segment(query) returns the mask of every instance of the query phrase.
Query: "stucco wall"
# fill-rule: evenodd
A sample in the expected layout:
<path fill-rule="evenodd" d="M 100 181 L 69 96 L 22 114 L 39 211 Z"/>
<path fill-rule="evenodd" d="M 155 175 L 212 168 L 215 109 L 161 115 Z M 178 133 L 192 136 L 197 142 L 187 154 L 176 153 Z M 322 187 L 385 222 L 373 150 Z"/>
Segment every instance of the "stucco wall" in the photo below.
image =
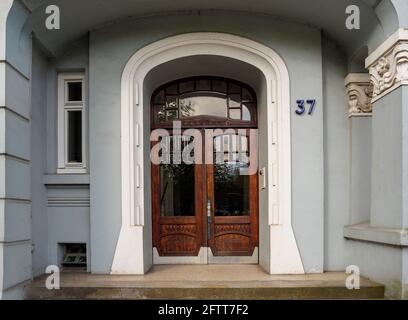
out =
<path fill-rule="evenodd" d="M 324 161 L 325 193 L 324 202 L 325 222 L 324 227 L 325 236 L 324 241 L 325 249 L 324 253 L 325 257 L 325 270 L 332 271 L 345 270 L 345 261 L 344 257 L 345 253 L 343 233 L 342 227 L 348 223 L 349 207 L 349 131 L 348 123 L 346 96 L 344 84 L 344 78 L 346 74 L 346 58 L 334 43 L 324 40 L 323 43 L 323 81 L 324 103 Z"/>
<path fill-rule="evenodd" d="M 359 241 L 348 240 L 346 243 L 346 261 L 348 265 L 354 265 L 358 266 L 361 274 L 386 286 L 385 297 L 393 299 L 408 299 L 408 249 L 394 246 L 389 246 L 376 243 L 363 242 Z"/>
<path fill-rule="evenodd" d="M 88 37 L 86 36 L 74 43 L 73 42 L 63 55 L 50 60 L 47 78 L 47 128 L 47 157 L 46 172 L 49 174 L 57 174 L 57 104 L 58 82 L 57 77 L 59 72 L 84 72 L 87 80 L 89 72 L 88 68 L 89 64 L 89 50 Z"/>
<path fill-rule="evenodd" d="M 142 19 L 93 31 L 90 36 L 90 126 L 91 194 L 91 224 L 92 270 L 96 272 L 109 273 L 121 223 L 120 208 L 120 87 L 121 73 L 128 59 L 139 49 L 147 44 L 171 35 L 196 31 L 216 31 L 236 34 L 253 39 L 271 47 L 281 55 L 288 67 L 291 81 L 291 102 L 294 107 L 296 99 L 317 99 L 317 106 L 313 116 L 292 116 L 292 165 L 293 183 L 292 188 L 293 224 L 297 241 L 306 272 L 318 272 L 323 270 L 323 121 L 321 39 L 319 30 L 300 25 L 278 22 L 259 16 L 216 14 L 163 16 Z"/>
<path fill-rule="evenodd" d="M 47 192 L 43 182 L 43 176 L 45 172 L 47 154 L 46 141 L 46 120 L 47 92 L 47 84 L 48 62 L 46 57 L 38 46 L 34 42 L 33 47 L 33 54 L 31 92 L 31 108 L 32 112 L 31 131 L 31 180 L 32 198 L 36 200 L 32 201 L 31 214 L 32 219 L 31 226 L 33 249 L 32 261 L 33 275 L 43 274 L 48 260 L 47 254 L 48 238 L 47 207 L 46 208 L 47 196 Z"/>
<path fill-rule="evenodd" d="M 407 173 L 408 165 L 406 161 L 407 147 L 405 142 L 408 135 L 407 127 L 408 119 L 408 114 L 406 108 L 408 102 L 407 87 L 400 87 L 377 101 L 373 105 L 373 117 L 372 121 L 373 129 L 372 169 L 371 222 L 374 226 L 379 226 L 391 228 L 407 228 L 408 224 L 406 203 L 407 199 Z"/>
<path fill-rule="evenodd" d="M 58 265 L 61 263 L 62 255 L 61 257 L 62 244 L 73 243 L 83 243 L 87 245 L 88 258 L 90 250 L 89 240 L 90 236 L 89 183 L 89 175 L 56 175 L 57 171 L 57 138 L 58 134 L 57 121 L 57 111 L 58 73 L 63 72 L 84 72 L 87 80 L 88 75 L 89 57 L 89 52 L 88 37 L 84 37 L 71 45 L 69 49 L 60 57 L 54 58 L 49 61 L 47 76 L 47 98 L 46 125 L 44 128 L 46 135 L 47 150 L 46 157 L 46 165 L 42 184 L 46 183 L 47 191 L 47 218 L 46 223 L 48 227 L 47 254 L 47 265 L 53 264 Z M 88 131 L 84 132 L 88 138 Z M 89 97 L 86 91 L 87 101 Z M 90 265 L 89 258 L 88 265 Z"/>
<path fill-rule="evenodd" d="M 269 45 L 282 56 L 290 72 L 291 86 L 292 115 L 293 223 L 295 234 L 306 272 L 318 272 L 324 270 L 345 270 L 345 241 L 342 235 L 342 227 L 348 223 L 348 173 L 349 148 L 347 111 L 344 87 L 344 76 L 346 72 L 345 58 L 334 44 L 320 37 L 320 31 L 305 26 L 266 21 L 251 22 L 252 17 L 245 17 L 252 28 L 240 34 Z M 46 133 L 47 139 L 47 163 L 45 173 L 53 175 L 56 171 L 56 80 L 58 72 L 73 71 L 84 71 L 89 74 L 90 94 L 90 166 L 94 167 L 91 171 L 91 218 L 89 218 L 89 208 L 58 207 L 48 208 L 47 225 L 52 225 L 48 234 L 48 252 L 47 263 L 58 263 L 58 243 L 71 242 L 84 242 L 92 246 L 92 271 L 106 273 L 110 270 L 121 222 L 120 211 L 120 80 L 122 70 L 128 58 L 138 49 L 151 42 L 177 33 L 201 30 L 231 32 L 237 28 L 231 16 L 223 19 L 224 23 L 229 20 L 227 26 L 214 23 L 221 18 L 215 14 L 202 18 L 201 26 L 187 27 L 197 17 L 188 15 L 171 30 L 163 31 L 156 27 L 158 18 L 163 23 L 164 17 L 139 20 L 91 32 L 89 46 L 87 37 L 74 43 L 64 55 L 50 62 L 48 68 Z M 314 116 L 296 116 L 294 112 L 297 98 L 316 98 L 317 106 Z M 68 197 L 76 188 L 82 197 L 87 197 L 86 188 L 52 187 L 53 193 L 57 192 L 59 197 Z M 66 215 L 71 215 L 71 225 L 78 225 L 79 229 L 74 232 L 66 231 Z M 270 33 L 265 35 L 257 30 L 267 27 Z M 169 25 L 173 25 L 174 16 L 165 18 Z M 285 36 L 280 33 L 284 28 L 287 32 Z M 323 145 L 325 158 L 323 167 Z M 323 176 L 326 184 L 323 190 Z M 138 31 L 127 33 L 129 29 Z M 303 41 L 293 41 L 301 37 Z"/>

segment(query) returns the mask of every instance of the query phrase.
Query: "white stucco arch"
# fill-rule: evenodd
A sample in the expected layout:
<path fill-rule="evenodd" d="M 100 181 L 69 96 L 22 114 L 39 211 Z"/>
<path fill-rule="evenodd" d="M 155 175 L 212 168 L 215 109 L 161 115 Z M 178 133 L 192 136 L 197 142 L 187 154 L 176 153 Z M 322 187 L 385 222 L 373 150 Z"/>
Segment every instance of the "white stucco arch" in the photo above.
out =
<path fill-rule="evenodd" d="M 144 131 L 143 88 L 146 75 L 155 67 L 171 60 L 194 55 L 212 55 L 229 57 L 249 64 L 261 70 L 266 80 L 267 136 L 267 182 L 268 216 L 270 231 L 267 244 L 269 256 L 261 261 L 261 265 L 272 274 L 304 273 L 303 267 L 291 224 L 291 150 L 289 73 L 281 57 L 272 49 L 249 39 L 229 34 L 200 32 L 173 36 L 150 44 L 136 52 L 127 63 L 122 75 L 121 86 L 121 133 L 122 225 L 116 249 L 111 272 L 122 274 L 142 274 L 150 268 L 151 258 L 151 242 L 145 223 L 151 223 L 145 220 L 146 197 L 147 191 L 144 182 L 146 156 L 150 150 L 144 148 Z"/>

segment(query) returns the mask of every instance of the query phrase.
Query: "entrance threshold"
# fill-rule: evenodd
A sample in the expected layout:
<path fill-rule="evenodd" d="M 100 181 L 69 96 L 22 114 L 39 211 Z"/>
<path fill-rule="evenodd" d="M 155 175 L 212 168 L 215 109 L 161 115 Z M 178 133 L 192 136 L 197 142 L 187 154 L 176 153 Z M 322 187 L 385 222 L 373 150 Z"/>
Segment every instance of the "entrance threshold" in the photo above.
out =
<path fill-rule="evenodd" d="M 83 273 L 61 273 L 61 290 L 49 290 L 45 288 L 45 278 L 50 275 L 45 275 L 35 278 L 25 289 L 25 298 L 30 299 L 380 299 L 384 298 L 384 287 L 374 282 L 362 277 L 359 290 L 350 290 L 345 287 L 345 280 L 348 275 L 344 272 L 328 272 L 320 274 L 286 275 L 269 275 L 257 265 L 155 265 L 146 275 L 106 275 Z"/>
<path fill-rule="evenodd" d="M 197 256 L 160 256 L 155 246 L 153 249 L 153 265 L 168 265 L 177 264 L 181 265 L 192 264 L 252 264 L 258 264 L 259 259 L 258 256 L 258 247 L 255 247 L 252 256 L 214 256 L 210 247 L 201 247 L 199 252 Z"/>

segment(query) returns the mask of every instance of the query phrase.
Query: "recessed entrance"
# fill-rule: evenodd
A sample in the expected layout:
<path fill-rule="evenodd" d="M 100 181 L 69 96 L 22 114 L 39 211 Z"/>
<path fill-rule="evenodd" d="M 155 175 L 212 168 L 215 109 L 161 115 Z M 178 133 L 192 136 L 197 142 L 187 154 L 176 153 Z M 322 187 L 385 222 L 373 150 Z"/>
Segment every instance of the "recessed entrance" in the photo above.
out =
<path fill-rule="evenodd" d="M 282 274 L 305 273 L 291 223 L 291 170 L 290 85 L 288 70 L 282 58 L 271 48 L 246 38 L 223 33 L 203 33 L 199 32 L 172 36 L 147 45 L 136 52 L 129 60 L 122 74 L 121 97 L 121 167 L 122 223 L 111 268 L 112 274 L 145 274 L 154 263 L 207 263 L 206 257 L 210 257 L 206 247 L 202 246 L 197 256 L 160 256 L 152 241 L 153 237 L 152 222 L 154 218 L 152 204 L 152 183 L 150 153 L 151 100 L 153 91 L 162 84 L 172 80 L 195 75 L 210 75 L 242 80 L 257 91 L 257 124 L 262 145 L 258 150 L 260 171 L 263 177 L 259 179 L 259 225 L 259 246 L 254 249 L 253 256 L 214 256 L 210 258 L 222 263 L 227 259 L 236 263 L 255 258 L 264 270 L 272 274 Z M 232 119 L 224 119 L 230 128 L 248 129 L 239 125 L 240 121 L 234 117 L 245 113 L 245 109 L 232 111 Z M 202 245 L 209 245 L 202 234 L 200 238 Z M 201 130 L 209 129 L 208 122 L 203 125 Z M 204 120 L 205 116 L 195 113 Z M 187 120 L 181 119 L 185 126 Z M 169 108 L 170 113 L 175 113 Z"/>
<path fill-rule="evenodd" d="M 201 263 L 233 262 L 258 263 L 258 216 L 257 131 L 256 95 L 253 89 L 245 84 L 234 80 L 216 77 L 194 77 L 174 81 L 158 88 L 153 94 L 151 102 L 151 124 L 153 140 L 152 145 L 152 156 L 157 150 L 158 160 L 152 164 L 152 210 L 153 246 L 157 253 L 155 263 L 179 262 L 184 263 L 193 257 L 200 257 Z"/>

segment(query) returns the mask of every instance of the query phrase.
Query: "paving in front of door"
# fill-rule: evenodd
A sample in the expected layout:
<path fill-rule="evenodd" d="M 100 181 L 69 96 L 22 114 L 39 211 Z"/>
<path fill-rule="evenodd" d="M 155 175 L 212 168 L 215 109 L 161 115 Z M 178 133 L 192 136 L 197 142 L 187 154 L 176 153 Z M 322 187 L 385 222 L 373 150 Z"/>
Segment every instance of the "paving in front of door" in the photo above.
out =
<path fill-rule="evenodd" d="M 57 290 L 49 290 L 45 288 L 45 280 L 48 275 L 44 275 L 36 278 L 26 286 L 25 293 L 26 299 L 382 299 L 384 295 L 384 287 L 361 276 L 360 289 L 348 290 L 345 285 L 347 275 L 343 272 L 327 272 L 320 274 L 292 275 L 269 275 L 257 265 L 155 265 L 146 275 L 105 275 L 76 272 L 61 272 L 61 288 Z"/>

